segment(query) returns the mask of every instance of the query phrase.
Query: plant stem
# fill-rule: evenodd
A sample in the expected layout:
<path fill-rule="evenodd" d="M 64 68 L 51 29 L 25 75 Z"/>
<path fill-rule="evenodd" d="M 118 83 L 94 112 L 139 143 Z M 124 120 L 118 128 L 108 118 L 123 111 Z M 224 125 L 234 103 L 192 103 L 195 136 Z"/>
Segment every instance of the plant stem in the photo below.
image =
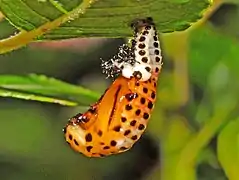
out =
<path fill-rule="evenodd" d="M 188 174 L 190 174 L 188 170 L 189 169 L 195 171 L 196 165 L 196 160 L 198 156 L 202 150 L 209 142 L 215 135 L 222 125 L 226 123 L 229 119 L 227 117 L 232 110 L 235 106 L 237 104 L 234 104 L 230 107 L 226 107 L 228 108 L 223 111 L 216 111 L 216 113 L 198 133 L 192 140 L 188 142 L 186 146 L 182 149 L 177 166 L 176 170 L 177 180 L 192 180 L 192 176 L 195 176 L 195 172 L 191 172 L 191 173 L 190 177 Z"/>

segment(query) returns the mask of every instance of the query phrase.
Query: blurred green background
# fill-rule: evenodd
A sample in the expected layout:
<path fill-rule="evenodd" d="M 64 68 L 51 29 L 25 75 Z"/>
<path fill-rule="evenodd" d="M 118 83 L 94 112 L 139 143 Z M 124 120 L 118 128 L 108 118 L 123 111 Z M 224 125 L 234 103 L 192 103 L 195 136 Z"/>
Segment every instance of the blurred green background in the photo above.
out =
<path fill-rule="evenodd" d="M 69 118 L 79 112 L 84 111 L 87 107 L 68 107 L 52 104 L 6 98 L 0 98 L 0 179 L 7 180 L 26 180 L 30 179 L 43 180 L 77 180 L 81 179 L 88 180 L 128 180 L 147 179 L 154 180 L 158 179 L 169 180 L 174 180 L 178 172 L 173 170 L 175 163 L 180 163 L 179 157 L 190 157 L 190 154 L 181 154 L 181 150 L 202 127 L 215 118 L 223 122 L 205 141 L 203 149 L 196 158 L 195 166 L 189 167 L 194 169 L 197 180 L 225 180 L 229 177 L 239 177 L 239 175 L 230 173 L 230 169 L 238 167 L 235 156 L 239 151 L 235 137 L 238 132 L 238 118 L 239 70 L 239 33 L 239 11 L 237 3 L 232 1 L 221 5 L 200 24 L 186 32 L 162 35 L 162 46 L 164 54 L 164 61 L 163 70 L 159 81 L 158 98 L 157 104 L 146 133 L 129 152 L 105 158 L 87 158 L 71 150 L 64 140 L 62 129 Z M 33 43 L 26 47 L 0 56 L 0 74 L 26 75 L 31 73 L 42 74 L 60 79 L 73 84 L 77 84 L 92 90 L 102 93 L 111 82 L 101 73 L 100 58 L 109 59 L 117 52 L 117 47 L 126 41 L 123 39 L 76 39 L 58 42 L 45 42 Z M 12 27 L 4 20 L 0 24 L 0 38 L 8 37 Z"/>

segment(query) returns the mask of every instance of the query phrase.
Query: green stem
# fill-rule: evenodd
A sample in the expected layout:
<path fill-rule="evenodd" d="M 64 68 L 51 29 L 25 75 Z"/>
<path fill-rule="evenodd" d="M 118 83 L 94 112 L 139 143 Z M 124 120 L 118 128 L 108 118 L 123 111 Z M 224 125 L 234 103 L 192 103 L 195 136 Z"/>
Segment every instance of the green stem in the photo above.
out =
<path fill-rule="evenodd" d="M 177 175 L 176 179 L 179 180 L 190 180 L 195 179 L 196 174 L 195 173 L 196 160 L 198 156 L 202 150 L 210 141 L 215 135 L 222 125 L 226 123 L 228 119 L 227 117 L 235 106 L 235 104 L 234 104 L 230 107 L 226 107 L 228 108 L 224 111 L 216 111 L 216 113 L 198 133 L 188 144 L 183 148 L 181 153 L 179 157 L 179 161 L 177 164 L 176 172 L 175 174 Z"/>

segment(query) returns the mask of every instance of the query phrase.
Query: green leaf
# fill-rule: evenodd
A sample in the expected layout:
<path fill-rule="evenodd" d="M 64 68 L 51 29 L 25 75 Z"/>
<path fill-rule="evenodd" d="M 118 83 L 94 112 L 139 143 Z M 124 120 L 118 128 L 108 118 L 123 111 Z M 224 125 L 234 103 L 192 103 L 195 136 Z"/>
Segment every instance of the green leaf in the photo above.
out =
<path fill-rule="evenodd" d="M 0 9 L 6 17 L 16 28 L 21 30 L 20 33 L 8 39 L 0 41 L 0 53 L 7 52 L 18 48 L 36 39 L 62 39 L 76 37 L 120 37 L 131 36 L 132 34 L 129 23 L 136 18 L 149 17 L 147 16 L 153 17 L 161 32 L 171 32 L 184 30 L 189 27 L 192 23 L 197 21 L 202 15 L 202 13 L 209 5 L 210 0 L 182 0 L 178 1 L 172 0 L 146 0 L 142 1 L 134 0 L 119 0 L 121 1 L 109 0 L 105 1 L 99 0 L 73 0 L 69 1 L 65 0 L 60 0 L 56 1 L 52 0 L 49 1 L 45 0 L 0 0 Z"/>
<path fill-rule="evenodd" d="M 48 78 L 42 75 L 37 75 L 31 74 L 33 75 L 26 76 L 0 75 L 0 87 L 4 89 L 0 91 L 0 96 L 9 97 L 19 98 L 24 99 L 41 101 L 46 102 L 57 103 L 65 105 L 76 105 L 79 103 L 84 105 L 88 105 L 93 102 L 97 100 L 99 96 L 99 94 L 89 90 L 82 87 L 76 86 L 57 80 L 53 78 Z M 70 99 L 73 101 L 69 101 L 56 98 L 45 97 L 43 96 L 63 97 L 66 99 Z"/>
<path fill-rule="evenodd" d="M 238 176 L 239 164 L 239 119 L 237 119 L 235 120 L 230 122 L 221 132 L 218 137 L 218 148 L 217 146 L 218 156 L 219 160 L 227 176 L 230 180 L 238 180 L 239 174 Z"/>
<path fill-rule="evenodd" d="M 27 100 L 31 100 L 43 102 L 55 103 L 68 106 L 75 106 L 78 104 L 75 102 L 73 102 L 65 100 L 54 98 L 47 97 L 43 96 L 35 95 L 36 94 L 27 93 L 17 92 L 9 90 L 4 90 L 0 89 L 0 96 L 3 97 L 9 97 L 21 99 Z"/>

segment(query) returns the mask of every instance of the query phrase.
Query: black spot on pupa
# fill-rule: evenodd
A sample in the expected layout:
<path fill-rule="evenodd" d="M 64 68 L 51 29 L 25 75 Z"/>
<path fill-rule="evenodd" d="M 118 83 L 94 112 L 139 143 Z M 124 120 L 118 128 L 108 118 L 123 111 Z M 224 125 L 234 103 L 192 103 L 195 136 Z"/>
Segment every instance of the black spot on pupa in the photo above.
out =
<path fill-rule="evenodd" d="M 141 60 L 143 61 L 141 62 L 147 63 L 148 62 L 148 58 L 147 57 L 143 57 Z"/>
<path fill-rule="evenodd" d="M 143 36 L 142 35 L 139 39 L 140 43 L 141 42 L 145 41 L 145 37 Z"/>
<path fill-rule="evenodd" d="M 149 114 L 148 113 L 144 113 L 143 116 L 143 117 L 146 121 L 149 117 Z"/>
<path fill-rule="evenodd" d="M 141 123 L 138 127 L 139 130 L 141 130 L 145 129 L 145 126 L 142 124 Z"/>
<path fill-rule="evenodd" d="M 120 124 L 119 126 L 115 126 L 114 129 L 114 131 L 119 132 L 121 128 Z"/>
<path fill-rule="evenodd" d="M 154 99 L 155 99 L 156 95 L 155 92 L 152 92 L 151 94 L 151 98 Z"/>
<path fill-rule="evenodd" d="M 91 142 L 92 140 L 92 136 L 89 132 L 85 137 L 85 139 L 87 142 Z"/>
<path fill-rule="evenodd" d="M 111 148 L 108 146 L 105 146 L 102 148 L 106 150 L 109 149 Z"/>
<path fill-rule="evenodd" d="M 144 30 L 142 34 L 145 35 L 149 34 L 149 33 L 146 29 L 145 32 Z"/>
<path fill-rule="evenodd" d="M 89 153 L 93 147 L 91 146 L 87 146 L 86 148 Z"/>
<path fill-rule="evenodd" d="M 70 141 L 71 140 L 73 139 L 73 138 L 71 134 L 69 136 Z"/>
<path fill-rule="evenodd" d="M 119 148 L 121 149 L 119 150 L 123 150 L 121 151 L 126 150 L 129 149 L 123 146 Z"/>
<path fill-rule="evenodd" d="M 79 144 L 74 138 L 74 141 L 75 145 L 79 146 Z"/>
<path fill-rule="evenodd" d="M 135 112 L 136 115 L 139 116 L 141 112 L 140 108 L 139 110 L 138 108 Z"/>
<path fill-rule="evenodd" d="M 96 108 L 92 106 L 93 107 L 90 107 L 88 111 L 93 114 L 95 114 L 96 110 Z"/>
<path fill-rule="evenodd" d="M 130 138 L 133 140 L 137 140 L 137 135 L 135 135 Z"/>
<path fill-rule="evenodd" d="M 125 117 L 121 117 L 121 120 L 122 122 L 126 122 L 127 120 Z"/>
<path fill-rule="evenodd" d="M 149 67 L 145 67 L 146 71 L 149 72 L 151 71 L 151 68 Z"/>
<path fill-rule="evenodd" d="M 157 66 L 155 69 L 156 74 L 158 71 L 159 73 L 159 68 Z"/>
<path fill-rule="evenodd" d="M 128 103 L 125 107 L 126 110 L 128 111 L 132 109 L 132 106 L 129 104 Z"/>
<path fill-rule="evenodd" d="M 137 93 L 129 93 L 125 95 L 125 98 L 129 101 L 130 101 L 138 97 Z"/>
<path fill-rule="evenodd" d="M 141 43 L 137 46 L 141 49 L 144 49 L 146 47 L 144 43 Z"/>
<path fill-rule="evenodd" d="M 144 104 L 146 101 L 146 99 L 142 97 L 140 100 L 141 104 Z"/>
<path fill-rule="evenodd" d="M 100 130 L 96 133 L 100 136 L 102 136 L 103 132 Z"/>
<path fill-rule="evenodd" d="M 130 134 L 132 132 L 130 130 L 126 130 L 124 133 L 124 136 L 126 136 Z"/>
<path fill-rule="evenodd" d="M 146 51 L 142 50 L 141 49 L 138 53 L 140 54 L 138 55 L 144 56 L 146 53 Z"/>
<path fill-rule="evenodd" d="M 132 120 L 130 123 L 131 126 L 135 126 L 136 124 L 136 120 Z"/>
<path fill-rule="evenodd" d="M 151 26 L 146 26 L 145 28 L 146 30 L 150 30 L 151 28 Z"/>
<path fill-rule="evenodd" d="M 142 77 L 142 73 L 139 71 L 134 71 L 133 76 L 138 79 L 140 79 Z"/>
<path fill-rule="evenodd" d="M 153 108 L 153 104 L 150 100 L 148 103 L 148 108 L 151 109 Z"/>
<path fill-rule="evenodd" d="M 158 48 L 159 44 L 156 42 L 153 43 L 154 47 Z"/>
<path fill-rule="evenodd" d="M 116 146 L 117 144 L 117 142 L 113 140 L 110 142 L 111 146 Z"/>
<path fill-rule="evenodd" d="M 157 56 L 156 55 L 155 60 L 156 62 L 160 62 L 160 58 Z"/>
<path fill-rule="evenodd" d="M 158 49 L 155 50 L 155 55 L 159 55 L 159 53 L 160 53 Z"/>
<path fill-rule="evenodd" d="M 143 90 L 144 93 L 148 93 L 148 89 L 144 87 Z"/>

